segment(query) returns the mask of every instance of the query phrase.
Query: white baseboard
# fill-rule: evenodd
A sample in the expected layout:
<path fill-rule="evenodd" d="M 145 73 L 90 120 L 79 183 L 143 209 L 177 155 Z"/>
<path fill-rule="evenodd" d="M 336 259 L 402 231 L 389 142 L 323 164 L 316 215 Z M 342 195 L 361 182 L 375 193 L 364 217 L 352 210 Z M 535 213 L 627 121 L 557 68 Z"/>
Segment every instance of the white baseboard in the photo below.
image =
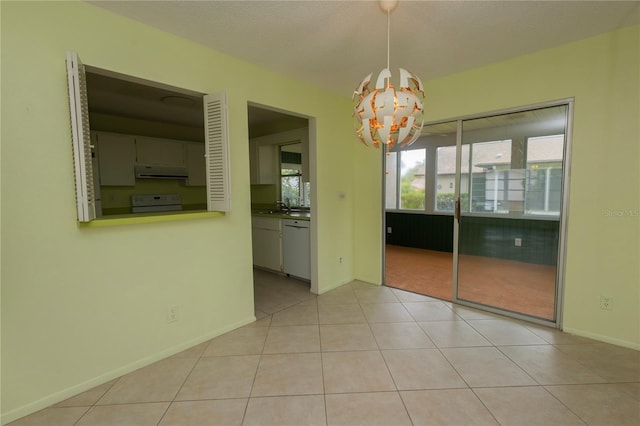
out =
<path fill-rule="evenodd" d="M 599 334 L 577 329 L 567 327 L 563 327 L 563 331 L 567 333 L 573 334 L 577 336 L 584 337 L 603 342 L 636 350 L 640 350 L 640 343 L 628 341 L 620 339 L 613 338 L 609 336 Z"/>
<path fill-rule="evenodd" d="M 40 399 L 17 408 L 6 413 L 2 413 L 0 424 L 4 425 L 8 423 L 31 414 L 60 402 L 112 380 L 188 349 L 199 344 L 238 328 L 256 321 L 255 316 L 232 324 L 198 337 L 171 347 L 149 356 L 138 360 L 100 375 L 91 379 L 46 396 Z"/>
<path fill-rule="evenodd" d="M 321 295 L 326 293 L 337 288 L 350 283 L 354 281 L 356 281 L 355 279 L 344 282 L 339 282 L 332 286 L 328 288 L 323 288 L 323 290 L 320 294 L 319 292 L 318 295 Z M 356 280 L 358 281 L 360 281 L 360 280 Z"/>

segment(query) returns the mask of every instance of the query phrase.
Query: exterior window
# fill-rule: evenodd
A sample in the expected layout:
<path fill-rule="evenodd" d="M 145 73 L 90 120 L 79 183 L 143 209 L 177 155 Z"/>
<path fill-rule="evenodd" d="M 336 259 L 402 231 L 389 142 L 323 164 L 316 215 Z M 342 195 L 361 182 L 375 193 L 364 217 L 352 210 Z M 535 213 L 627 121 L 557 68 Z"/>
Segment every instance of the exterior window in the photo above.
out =
<path fill-rule="evenodd" d="M 469 175 L 469 188 L 470 212 L 496 213 L 509 213 L 509 202 L 516 201 L 522 201 L 524 192 L 521 172 L 517 170 L 511 170 L 511 140 L 485 142 L 471 144 L 471 154 L 467 169 L 472 171 Z"/>
<path fill-rule="evenodd" d="M 455 207 L 455 186 L 456 164 L 456 146 L 444 146 L 436 148 L 436 183 L 437 187 L 435 205 L 435 211 L 442 212 L 453 212 Z M 461 197 L 462 209 L 468 212 L 468 173 L 469 151 L 469 144 L 462 145 L 462 154 Z"/>
<path fill-rule="evenodd" d="M 400 151 L 400 162 L 401 166 L 400 181 L 400 208 L 408 210 L 425 210 L 425 173 L 426 153 L 426 149 L 413 149 L 415 150 Z"/>
<path fill-rule="evenodd" d="M 280 177 L 281 181 L 281 200 L 291 207 L 309 207 L 311 195 L 310 192 L 310 182 L 302 182 L 302 174 L 300 170 L 295 168 L 282 168 Z M 290 167 L 293 165 L 286 165 L 286 167 Z"/>
<path fill-rule="evenodd" d="M 280 174 L 280 185 L 281 199 L 288 207 L 310 207 L 310 182 L 303 182 L 302 145 L 299 141 L 298 143 L 279 145 Z"/>
<path fill-rule="evenodd" d="M 302 189 L 301 174 L 298 170 L 292 169 L 281 169 L 281 199 L 290 206 L 300 206 L 302 197 Z"/>
<path fill-rule="evenodd" d="M 527 155 L 525 189 L 525 214 L 559 216 L 562 197 L 562 168 L 564 152 L 564 134 L 544 137 L 535 137 L 527 139 Z"/>
<path fill-rule="evenodd" d="M 561 209 L 565 137 L 558 114 L 567 115 L 562 111 L 542 109 L 532 116 L 530 111 L 523 111 L 502 115 L 428 125 L 423 129 L 421 137 L 408 149 L 387 153 L 386 160 L 385 190 L 387 210 L 407 210 L 432 214 L 451 214 L 455 211 L 458 192 L 461 212 L 482 215 L 495 215 L 517 217 L 532 215 L 557 218 Z M 459 158 L 456 144 L 460 138 L 461 142 Z M 531 126 L 532 122 L 539 120 L 543 125 Z"/>

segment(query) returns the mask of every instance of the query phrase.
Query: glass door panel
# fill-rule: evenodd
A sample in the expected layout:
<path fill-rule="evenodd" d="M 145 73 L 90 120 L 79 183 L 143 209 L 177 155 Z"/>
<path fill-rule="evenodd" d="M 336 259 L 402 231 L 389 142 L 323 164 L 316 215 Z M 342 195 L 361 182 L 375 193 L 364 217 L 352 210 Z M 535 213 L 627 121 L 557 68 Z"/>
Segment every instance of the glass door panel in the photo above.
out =
<path fill-rule="evenodd" d="M 457 284 L 455 288 L 455 300 L 467 302 L 555 322 L 557 313 L 557 273 L 562 204 L 563 176 L 567 128 L 567 105 L 556 106 L 462 121 L 462 128 L 459 165 L 457 169 L 459 188 L 459 207 L 457 239 Z"/>
<path fill-rule="evenodd" d="M 396 146 L 389 152 L 385 153 L 385 220 L 384 283 L 389 286 L 451 301 L 453 294 L 453 218 L 455 199 L 457 121 L 425 124 L 419 139 L 409 147 Z"/>

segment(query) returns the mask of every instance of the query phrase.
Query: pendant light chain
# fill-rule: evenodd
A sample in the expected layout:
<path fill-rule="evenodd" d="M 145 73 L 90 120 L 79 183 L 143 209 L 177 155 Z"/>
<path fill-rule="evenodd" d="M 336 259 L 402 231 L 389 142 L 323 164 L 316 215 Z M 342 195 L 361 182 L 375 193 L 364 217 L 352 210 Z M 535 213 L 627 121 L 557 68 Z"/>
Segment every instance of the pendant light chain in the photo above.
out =
<path fill-rule="evenodd" d="M 400 73 L 400 84 L 396 87 L 391 83 L 390 58 L 390 19 L 391 11 L 399 0 L 379 0 L 382 8 L 387 12 L 387 67 L 380 72 L 377 79 L 372 79 L 373 73 L 366 76 L 355 89 L 352 99 L 356 100 L 353 112 L 356 122 L 355 133 L 359 140 L 366 146 L 372 146 L 379 147 L 385 144 L 387 153 L 397 144 L 403 147 L 409 146 L 420 137 L 424 121 L 423 116 L 423 108 L 424 90 L 421 80 L 415 75 L 402 68 L 399 69 Z"/>
<path fill-rule="evenodd" d="M 387 69 L 390 69 L 390 15 L 391 11 L 387 9 Z"/>

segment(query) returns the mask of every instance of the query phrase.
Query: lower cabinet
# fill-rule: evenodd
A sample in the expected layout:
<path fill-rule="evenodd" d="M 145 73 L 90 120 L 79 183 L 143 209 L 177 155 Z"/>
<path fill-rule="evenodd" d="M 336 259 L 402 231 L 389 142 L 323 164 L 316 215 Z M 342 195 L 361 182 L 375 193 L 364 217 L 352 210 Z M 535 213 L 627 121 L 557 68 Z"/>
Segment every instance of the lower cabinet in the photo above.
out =
<path fill-rule="evenodd" d="M 310 236 L 309 221 L 292 219 L 282 219 L 283 235 L 283 270 L 285 274 L 308 280 L 310 280 Z"/>
<path fill-rule="evenodd" d="M 253 264 L 256 266 L 269 269 L 276 271 L 283 271 L 282 242 L 282 235 L 281 220 L 276 218 L 252 217 L 252 238 Z"/>

